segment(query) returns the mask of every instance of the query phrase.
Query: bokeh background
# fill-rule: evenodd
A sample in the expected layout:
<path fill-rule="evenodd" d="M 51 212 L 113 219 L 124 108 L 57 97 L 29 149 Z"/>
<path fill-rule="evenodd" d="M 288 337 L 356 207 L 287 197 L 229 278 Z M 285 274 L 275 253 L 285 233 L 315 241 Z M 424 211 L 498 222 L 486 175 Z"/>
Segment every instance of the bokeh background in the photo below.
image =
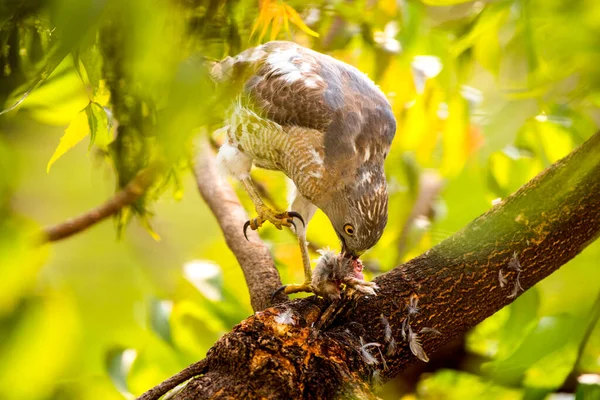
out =
<path fill-rule="evenodd" d="M 214 219 L 200 197 L 188 167 L 193 134 L 214 130 L 232 93 L 218 93 L 207 78 L 206 60 L 222 58 L 271 39 L 292 40 L 357 66 L 376 81 L 392 104 L 399 126 L 386 167 L 390 190 L 390 219 L 381 242 L 363 257 L 371 278 L 430 248 L 488 209 L 594 133 L 600 119 L 600 2 L 585 0 L 382 0 L 281 1 L 275 0 L 128 0 L 11 0 L 0 3 L 0 190 L 0 399 L 131 399 L 200 358 L 221 335 L 252 313 L 243 277 Z M 600 244 L 594 243 L 572 261 L 434 357 L 379 390 L 383 399 L 526 399 L 573 398 L 580 374 L 600 373 Z M 168 161 L 168 170 L 143 200 L 111 219 L 60 242 L 38 246 L 34 238 L 43 227 L 64 221 L 105 201 L 159 153 Z M 284 283 L 302 280 L 301 258 L 293 234 L 266 226 L 260 233 L 273 253 Z M 274 204 L 286 208 L 287 183 L 281 175 L 257 170 L 252 175 L 264 186 Z M 309 240 L 317 246 L 339 246 L 326 217 L 320 211 L 310 225 Z M 239 191 L 243 203 L 253 214 L 249 199 Z"/>

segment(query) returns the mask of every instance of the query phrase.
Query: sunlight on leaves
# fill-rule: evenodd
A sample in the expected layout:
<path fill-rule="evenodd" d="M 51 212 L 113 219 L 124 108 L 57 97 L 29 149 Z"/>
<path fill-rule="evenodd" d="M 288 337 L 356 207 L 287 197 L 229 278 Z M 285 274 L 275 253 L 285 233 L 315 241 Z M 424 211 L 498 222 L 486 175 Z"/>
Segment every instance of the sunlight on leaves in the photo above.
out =
<path fill-rule="evenodd" d="M 505 358 L 493 361 L 482 366 L 482 371 L 493 376 L 497 381 L 509 384 L 514 384 L 520 381 L 530 366 L 545 357 L 569 345 L 571 338 L 578 330 L 573 328 L 577 325 L 577 320 L 571 315 L 564 314 L 560 315 L 544 317 L 540 319 L 537 325 L 524 339 L 518 347 L 516 347 L 511 355 Z"/>
<path fill-rule="evenodd" d="M 293 8 L 282 1 L 278 0 L 260 0 L 260 9 L 258 18 L 253 26 L 250 36 L 254 35 L 258 28 L 262 27 L 257 41 L 261 42 L 270 26 L 271 30 L 270 35 L 270 40 L 275 40 L 281 29 L 283 24 L 285 31 L 289 31 L 289 22 L 293 24 L 306 34 L 316 37 L 320 35 L 308 27 L 297 12 Z"/>
<path fill-rule="evenodd" d="M 449 370 L 441 370 L 429 376 L 419 382 L 417 389 L 418 398 L 424 400 L 434 400 L 438 399 L 453 400 L 476 399 L 519 400 L 523 398 L 520 390 L 507 388 L 491 383 L 487 379 L 468 373 Z"/>
<path fill-rule="evenodd" d="M 525 372 L 524 385 L 529 387 L 542 388 L 553 390 L 558 389 L 562 384 L 572 369 L 577 356 L 577 348 L 572 342 L 554 352 L 550 353 L 535 363 Z"/>

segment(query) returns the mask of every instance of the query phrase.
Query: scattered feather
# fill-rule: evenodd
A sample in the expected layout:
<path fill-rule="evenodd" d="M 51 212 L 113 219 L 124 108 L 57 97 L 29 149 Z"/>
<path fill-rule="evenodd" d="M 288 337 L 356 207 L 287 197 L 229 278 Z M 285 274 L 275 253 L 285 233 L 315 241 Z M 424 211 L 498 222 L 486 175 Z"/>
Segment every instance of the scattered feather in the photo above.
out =
<path fill-rule="evenodd" d="M 392 338 L 390 342 L 388 344 L 386 350 L 386 355 L 389 356 L 395 354 L 397 347 L 396 342 L 394 338 Z"/>
<path fill-rule="evenodd" d="M 410 328 L 410 324 L 408 322 L 408 318 L 404 318 L 402 323 L 402 327 L 401 331 L 402 335 L 404 341 L 407 341 L 407 333 Z"/>
<path fill-rule="evenodd" d="M 369 347 L 376 347 L 380 346 L 380 344 L 375 342 L 369 343 L 364 343 L 364 341 L 362 337 L 360 337 L 360 345 L 361 343 L 360 351 L 364 362 L 369 365 L 375 365 L 379 363 L 379 362 L 368 350 Z"/>
<path fill-rule="evenodd" d="M 391 326 L 388 321 L 382 313 L 380 317 L 382 324 L 384 327 L 384 339 L 386 343 L 391 342 L 389 341 L 393 340 L 392 335 L 392 330 Z"/>
<path fill-rule="evenodd" d="M 373 372 L 371 380 L 371 384 L 375 391 L 379 391 L 383 387 L 383 383 L 384 383 L 379 370 L 375 369 Z"/>
<path fill-rule="evenodd" d="M 285 311 L 277 315 L 274 319 L 278 324 L 292 325 L 296 325 L 293 317 L 293 311 L 290 309 L 286 309 Z"/>
<path fill-rule="evenodd" d="M 433 334 L 435 336 L 441 336 L 441 332 L 434 328 L 426 327 L 425 327 L 421 329 L 419 333 L 421 334 L 425 333 L 429 334 Z"/>
<path fill-rule="evenodd" d="M 521 274 L 520 270 L 517 274 L 517 276 L 514 283 L 513 289 L 510 295 L 507 296 L 507 298 L 514 298 L 518 295 L 519 291 L 524 291 L 520 283 L 520 272 Z"/>
<path fill-rule="evenodd" d="M 387 364 L 383 355 L 380 348 L 378 347 L 377 349 L 381 358 L 383 366 L 383 370 L 387 370 L 388 369 Z"/>
<path fill-rule="evenodd" d="M 413 293 L 409 298 L 409 302 L 407 306 L 407 309 L 409 316 L 418 314 L 419 310 L 418 305 L 419 298 L 417 295 Z"/>
<path fill-rule="evenodd" d="M 518 258 L 517 252 L 515 251 L 509 262 L 508 267 L 510 269 L 521 272 L 519 271 L 523 270 L 521 269 L 521 265 Z"/>
<path fill-rule="evenodd" d="M 417 334 L 413 332 L 409 324 L 408 335 L 409 347 L 412 353 L 421 361 L 428 362 L 429 358 L 422 347 L 420 340 Z"/>
<path fill-rule="evenodd" d="M 500 287 L 502 288 L 507 284 L 507 280 L 503 273 L 503 271 L 501 268 L 498 273 L 498 279 Z"/>

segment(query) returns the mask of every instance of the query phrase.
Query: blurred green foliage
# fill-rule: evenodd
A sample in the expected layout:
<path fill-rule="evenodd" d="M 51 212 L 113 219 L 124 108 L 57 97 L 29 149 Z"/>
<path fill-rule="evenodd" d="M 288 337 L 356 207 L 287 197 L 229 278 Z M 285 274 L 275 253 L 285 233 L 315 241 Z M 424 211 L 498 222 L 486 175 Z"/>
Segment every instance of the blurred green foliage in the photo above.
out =
<path fill-rule="evenodd" d="M 448 0 L 363 1 L 195 0 L 7 0 L 0 4 L 0 178 L 0 398 L 16 399 L 116 399 L 133 397 L 202 357 L 218 337 L 252 312 L 240 269 L 226 247 L 216 222 L 198 197 L 189 171 L 190 141 L 201 126 L 215 128 L 232 93 L 218 93 L 206 75 L 205 61 L 233 54 L 269 38 L 293 40 L 357 66 L 375 80 L 390 99 L 398 121 L 398 131 L 386 167 L 391 192 L 389 225 L 380 243 L 364 257 L 375 275 L 431 247 L 489 208 L 493 199 L 506 197 L 546 167 L 571 151 L 596 130 L 600 97 L 600 2 L 581 0 L 514 0 L 480 1 Z M 472 331 L 466 339 L 467 354 L 485 361 L 477 371 L 443 369 L 421 379 L 413 396 L 425 399 L 514 398 L 541 399 L 562 387 L 571 371 L 600 373 L 600 330 L 597 326 L 600 245 L 593 244 L 574 260 Z M 42 225 L 60 222 L 101 202 L 157 157 L 165 162 L 166 170 L 149 194 L 115 218 L 120 232 L 135 214 L 138 218 L 115 240 L 115 227 L 107 222 L 60 243 L 38 247 L 33 239 Z M 268 227 L 261 233 L 273 252 L 284 282 L 300 281 L 303 269 L 293 235 Z M 444 187 L 423 218 L 407 220 L 421 189 L 423 173 L 434 171 L 443 179 Z M 310 226 L 309 240 L 322 247 L 339 245 L 325 215 L 318 213 Z M 280 208 L 285 207 L 286 182 L 279 173 L 254 171 Z M 403 394 L 385 389 L 385 398 L 397 398 Z M 403 235 L 410 239 L 400 248 L 398 244 Z M 249 211 L 251 202 L 240 192 Z"/>

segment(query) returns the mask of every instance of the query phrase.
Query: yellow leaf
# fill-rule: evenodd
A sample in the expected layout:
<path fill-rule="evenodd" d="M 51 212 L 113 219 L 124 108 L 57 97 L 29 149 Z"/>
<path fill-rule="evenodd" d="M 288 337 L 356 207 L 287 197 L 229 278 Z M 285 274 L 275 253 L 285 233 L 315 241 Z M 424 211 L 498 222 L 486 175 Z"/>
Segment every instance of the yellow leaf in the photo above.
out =
<path fill-rule="evenodd" d="M 310 29 L 304 22 L 300 16 L 293 8 L 282 1 L 274 0 L 263 0 L 259 2 L 260 11 L 257 19 L 253 26 L 250 36 L 253 36 L 257 29 L 262 26 L 258 39 L 260 41 L 262 40 L 270 26 L 271 28 L 270 39 L 274 41 L 281 30 L 282 24 L 284 27 L 284 31 L 289 32 L 289 22 L 295 25 L 301 30 L 306 33 L 313 36 L 318 37 L 318 33 Z"/>
<path fill-rule="evenodd" d="M 300 16 L 291 6 L 284 4 L 285 9 L 290 21 L 304 32 L 310 35 L 315 37 L 319 37 L 318 33 L 310 29 L 304 22 Z"/>
<path fill-rule="evenodd" d="M 98 86 L 98 87 L 95 92 L 93 98 L 94 101 L 98 103 L 102 106 L 106 106 L 108 103 L 110 99 L 110 92 L 106 85 L 106 84 L 105 80 L 100 80 Z"/>
<path fill-rule="evenodd" d="M 265 35 L 271 21 L 271 20 L 275 18 L 275 16 L 271 13 L 267 13 L 267 17 L 265 17 L 263 25 L 263 29 L 262 29 L 258 39 L 260 43 L 262 40 Z"/>
<path fill-rule="evenodd" d="M 271 3 L 271 0 L 264 0 L 259 2 L 259 15 L 256 21 L 253 26 L 250 36 L 252 37 L 256 31 L 258 27 L 262 25 L 263 28 L 259 37 L 259 42 L 265 34 L 271 20 L 276 16 L 273 14 L 277 12 L 277 5 Z"/>
<path fill-rule="evenodd" d="M 60 142 L 54 153 L 48 163 L 47 168 L 47 174 L 53 164 L 53 163 L 78 143 L 90 133 L 90 130 L 88 122 L 88 118 L 85 109 L 78 113 L 65 130 L 65 134 L 61 137 Z"/>
<path fill-rule="evenodd" d="M 287 13 L 284 13 L 283 17 L 284 31 L 285 32 L 289 32 L 289 18 Z"/>
<path fill-rule="evenodd" d="M 270 40 L 275 40 L 281 28 L 281 27 L 283 16 L 278 16 L 278 17 L 274 19 L 271 28 Z"/>

